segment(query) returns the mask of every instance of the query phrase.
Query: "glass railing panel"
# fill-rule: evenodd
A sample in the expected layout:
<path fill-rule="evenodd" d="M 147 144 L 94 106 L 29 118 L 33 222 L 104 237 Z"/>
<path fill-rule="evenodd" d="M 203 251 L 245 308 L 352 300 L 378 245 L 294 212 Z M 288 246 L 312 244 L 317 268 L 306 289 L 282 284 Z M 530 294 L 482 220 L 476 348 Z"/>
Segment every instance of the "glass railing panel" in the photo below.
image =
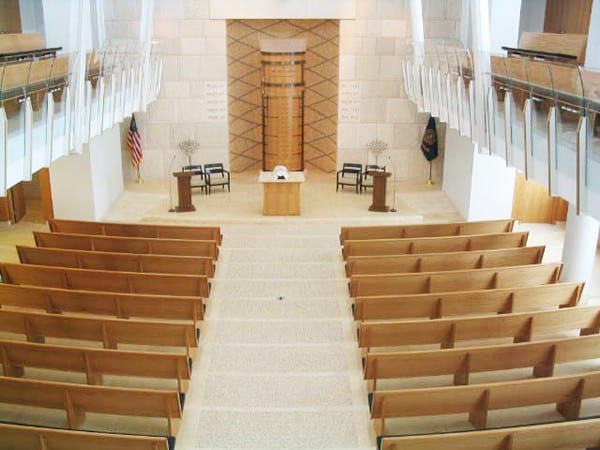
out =
<path fill-rule="evenodd" d="M 507 163 L 522 172 L 526 171 L 525 156 L 525 128 L 524 113 L 525 101 L 529 95 L 529 87 L 527 79 L 526 59 L 512 57 L 510 58 L 503 58 L 508 79 L 507 88 L 510 93 L 510 124 L 509 132 L 510 140 L 508 148 L 508 159 Z"/>
<path fill-rule="evenodd" d="M 582 210 L 596 218 L 600 217 L 600 71 L 594 71 L 587 69 L 580 71 L 585 97 L 585 103 L 586 107 L 585 112 L 587 119 L 585 161 L 585 178 L 583 187 L 582 204 Z"/>
<path fill-rule="evenodd" d="M 26 135 L 24 132 L 26 120 L 26 108 L 25 101 L 20 101 L 16 99 L 7 101 L 3 104 L 7 117 L 7 127 L 6 174 L 6 186 L 12 186 L 25 179 L 25 155 Z"/>

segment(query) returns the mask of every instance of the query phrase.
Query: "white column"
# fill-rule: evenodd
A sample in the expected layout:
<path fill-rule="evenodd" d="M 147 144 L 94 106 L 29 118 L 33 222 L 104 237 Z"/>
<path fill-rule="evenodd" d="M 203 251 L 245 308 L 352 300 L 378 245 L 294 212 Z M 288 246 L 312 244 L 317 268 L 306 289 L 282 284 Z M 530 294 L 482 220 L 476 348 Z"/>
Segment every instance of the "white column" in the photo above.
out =
<path fill-rule="evenodd" d="M 562 258 L 563 264 L 563 268 L 561 276 L 561 281 L 589 281 L 594 265 L 598 242 L 600 223 L 593 218 L 582 214 L 578 216 L 574 205 L 569 203 L 564 244 Z"/>

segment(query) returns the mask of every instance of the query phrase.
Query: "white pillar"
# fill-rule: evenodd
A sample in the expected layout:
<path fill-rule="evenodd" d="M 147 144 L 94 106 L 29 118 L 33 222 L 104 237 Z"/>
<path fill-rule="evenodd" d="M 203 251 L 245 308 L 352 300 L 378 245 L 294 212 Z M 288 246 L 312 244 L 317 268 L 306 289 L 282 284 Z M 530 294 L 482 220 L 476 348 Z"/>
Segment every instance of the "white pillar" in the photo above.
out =
<path fill-rule="evenodd" d="M 563 268 L 561 276 L 561 281 L 589 281 L 594 265 L 598 242 L 600 223 L 593 218 L 582 214 L 578 216 L 576 213 L 576 208 L 569 203 L 564 244 L 562 258 L 563 264 Z"/>

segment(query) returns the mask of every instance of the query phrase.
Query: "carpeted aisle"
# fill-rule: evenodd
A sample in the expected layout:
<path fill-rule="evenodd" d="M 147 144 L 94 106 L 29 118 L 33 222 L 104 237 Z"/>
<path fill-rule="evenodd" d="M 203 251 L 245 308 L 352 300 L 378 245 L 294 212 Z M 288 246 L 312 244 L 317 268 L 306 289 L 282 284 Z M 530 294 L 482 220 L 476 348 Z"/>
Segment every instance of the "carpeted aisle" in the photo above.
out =
<path fill-rule="evenodd" d="M 177 449 L 373 449 L 374 445 L 354 329 L 349 307 L 348 291 L 339 244 L 339 224 L 262 224 L 258 225 L 223 225 L 224 238 L 201 340 L 201 356 L 195 367 L 193 379 L 177 444 Z"/>

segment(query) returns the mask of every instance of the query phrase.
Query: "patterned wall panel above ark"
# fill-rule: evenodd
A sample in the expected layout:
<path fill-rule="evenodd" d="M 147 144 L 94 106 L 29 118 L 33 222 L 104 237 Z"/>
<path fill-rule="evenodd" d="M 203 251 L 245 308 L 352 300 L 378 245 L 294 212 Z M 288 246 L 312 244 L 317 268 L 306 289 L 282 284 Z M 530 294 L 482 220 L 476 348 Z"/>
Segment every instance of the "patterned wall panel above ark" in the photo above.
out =
<path fill-rule="evenodd" d="M 230 161 L 232 171 L 240 172 L 261 170 L 262 163 L 261 59 L 259 43 L 261 39 L 276 38 L 307 38 L 305 74 L 306 85 L 304 119 L 305 153 L 305 166 L 308 170 L 315 169 L 328 172 L 336 170 L 338 99 L 339 20 L 227 20 L 227 31 Z"/>

